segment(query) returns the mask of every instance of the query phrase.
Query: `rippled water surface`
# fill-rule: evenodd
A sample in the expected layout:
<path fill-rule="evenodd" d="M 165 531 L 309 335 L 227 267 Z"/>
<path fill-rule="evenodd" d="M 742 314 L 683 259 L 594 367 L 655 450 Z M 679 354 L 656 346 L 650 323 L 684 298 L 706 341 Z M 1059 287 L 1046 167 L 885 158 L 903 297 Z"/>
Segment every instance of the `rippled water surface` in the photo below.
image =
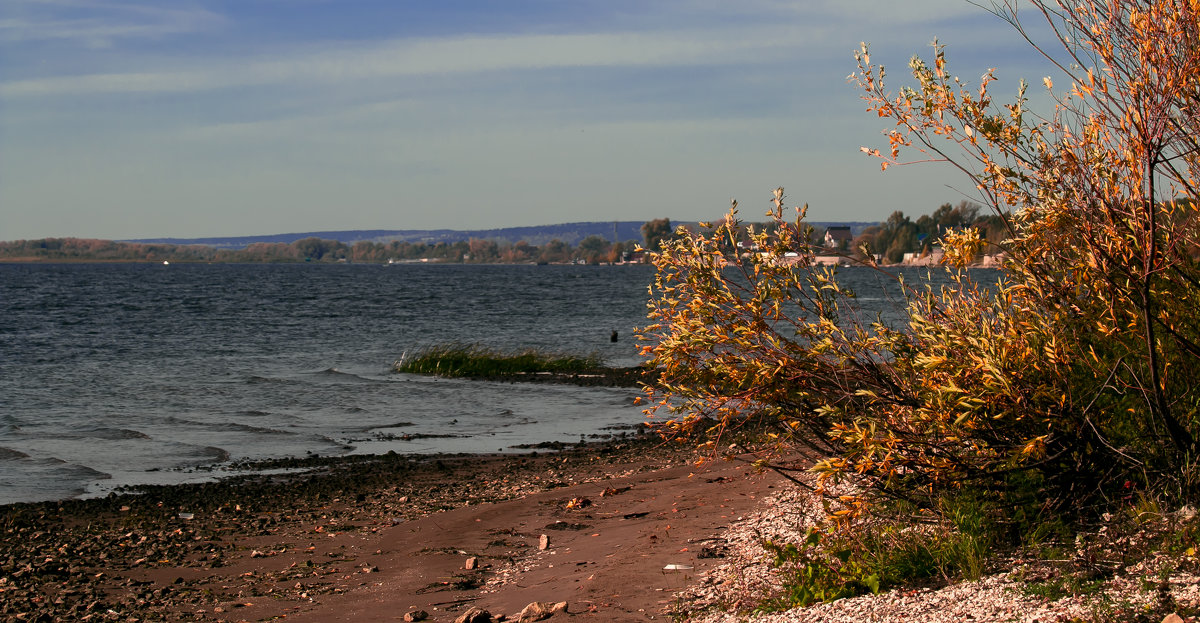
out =
<path fill-rule="evenodd" d="M 617 366 L 636 363 L 631 329 L 643 321 L 649 267 L 548 266 L 71 264 L 0 266 L 0 503 L 101 494 L 123 484 L 179 482 L 211 476 L 191 469 L 235 459 L 359 452 L 497 451 L 521 443 L 574 440 L 612 426 L 639 422 L 643 416 L 632 403 L 636 390 L 474 382 L 390 374 L 390 365 L 406 351 L 447 341 L 476 342 L 500 348 L 536 346 L 571 353 L 597 352 Z"/>
<path fill-rule="evenodd" d="M 646 290 L 653 273 L 648 266 L 259 265 L 107 264 L 0 265 L 0 503 L 105 494 L 120 485 L 205 480 L 232 460 L 321 454 L 509 451 L 516 444 L 571 440 L 643 421 L 635 389 L 494 383 L 391 374 L 390 365 L 403 354 L 433 343 L 470 342 L 503 349 L 537 347 L 570 354 L 598 353 L 614 366 L 638 363 L 631 328 L 645 324 Z M 888 301 L 865 270 L 851 269 L 844 274 L 868 307 L 886 308 Z"/>

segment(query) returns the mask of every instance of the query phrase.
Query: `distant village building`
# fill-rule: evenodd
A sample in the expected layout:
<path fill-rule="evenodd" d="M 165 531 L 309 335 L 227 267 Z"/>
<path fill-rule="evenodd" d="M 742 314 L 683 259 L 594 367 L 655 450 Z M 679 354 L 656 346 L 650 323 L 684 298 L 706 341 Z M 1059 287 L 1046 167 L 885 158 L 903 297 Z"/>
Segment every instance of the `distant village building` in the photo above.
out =
<path fill-rule="evenodd" d="M 843 250 L 849 247 L 853 239 L 850 226 L 828 226 L 825 232 L 824 245 L 826 248 Z"/>

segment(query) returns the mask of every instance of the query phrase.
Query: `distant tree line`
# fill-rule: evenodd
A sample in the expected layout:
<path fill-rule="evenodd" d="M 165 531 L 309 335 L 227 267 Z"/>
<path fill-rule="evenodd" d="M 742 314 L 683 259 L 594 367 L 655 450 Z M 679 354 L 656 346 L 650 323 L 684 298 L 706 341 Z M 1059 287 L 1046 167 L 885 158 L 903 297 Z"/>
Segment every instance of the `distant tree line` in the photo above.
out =
<path fill-rule="evenodd" d="M 871 258 L 875 261 L 891 264 L 901 263 L 906 254 L 927 255 L 940 246 L 942 237 L 950 230 L 961 231 L 973 228 L 994 251 L 1008 236 L 1003 219 L 995 215 L 981 215 L 981 205 L 962 200 L 957 206 L 945 203 L 929 214 L 918 217 L 915 221 L 900 211 L 893 212 L 886 221 L 865 228 L 850 239 L 837 241 L 826 241 L 826 227 L 812 226 L 795 237 L 807 245 L 807 249 L 795 249 L 816 254 L 837 254 L 860 260 Z M 670 230 L 669 220 L 661 219 L 646 224 L 642 229 L 649 248 L 658 248 L 659 241 L 677 238 L 680 232 Z M 779 226 L 778 222 L 744 223 L 737 226 L 738 239 L 745 245 L 750 239 L 748 229 L 771 233 Z M 734 249 L 725 249 L 725 253 L 732 253 Z"/>
<path fill-rule="evenodd" d="M 886 221 L 876 226 L 868 227 L 857 236 L 845 251 L 860 258 L 870 255 L 878 256 L 884 263 L 899 263 L 907 253 L 927 254 L 940 244 L 941 237 L 949 230 L 975 229 L 983 239 L 991 243 L 993 248 L 1009 236 L 1002 219 L 994 214 L 980 216 L 981 206 L 967 201 L 962 201 L 956 207 L 948 203 L 942 205 L 931 214 L 920 216 L 915 222 L 898 210 L 893 212 Z"/>
<path fill-rule="evenodd" d="M 289 243 L 253 243 L 241 249 L 219 249 L 203 245 L 136 243 L 94 239 L 62 238 L 0 242 L 0 261 L 163 261 L 241 263 L 297 262 L 328 262 L 385 263 L 392 261 L 424 261 L 450 263 L 613 263 L 629 260 L 642 241 L 632 240 L 616 243 L 593 234 L 574 246 L 555 239 L 539 247 L 523 241 L 509 243 L 477 239 L 448 243 L 358 241 L 352 244 L 313 237 Z"/>
<path fill-rule="evenodd" d="M 168 261 L 238 263 L 319 262 L 386 263 L 390 261 L 425 261 L 447 263 L 615 263 L 633 259 L 638 248 L 657 250 L 662 241 L 674 238 L 678 233 L 668 218 L 648 220 L 641 228 L 642 240 L 614 242 L 598 235 L 588 236 L 574 246 L 557 239 L 537 247 L 524 241 L 512 243 L 476 238 L 463 241 L 430 243 L 399 241 L 383 242 L 361 241 L 349 244 L 340 241 L 310 237 L 290 243 L 253 243 L 241 249 L 220 249 L 203 245 L 122 242 L 96 239 L 62 238 L 0 242 L 0 261 Z M 840 243 L 835 251 L 851 256 L 878 255 L 883 262 L 898 263 L 905 254 L 929 251 L 948 229 L 976 228 L 982 237 L 997 243 L 1005 237 L 1002 220 L 995 216 L 979 216 L 980 206 L 965 201 L 954 207 L 947 203 L 914 221 L 899 211 L 893 213 L 885 222 L 866 228 L 850 242 Z M 815 226 L 808 235 L 809 244 L 819 249 L 824 246 L 825 229 Z M 755 225 L 760 230 L 776 226 L 770 223 Z"/>

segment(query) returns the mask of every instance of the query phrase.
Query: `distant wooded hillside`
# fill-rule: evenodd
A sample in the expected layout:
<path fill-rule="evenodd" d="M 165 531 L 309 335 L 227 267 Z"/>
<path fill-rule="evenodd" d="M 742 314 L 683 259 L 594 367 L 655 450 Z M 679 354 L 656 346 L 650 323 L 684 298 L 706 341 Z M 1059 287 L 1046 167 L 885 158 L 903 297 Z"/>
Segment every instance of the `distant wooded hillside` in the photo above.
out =
<path fill-rule="evenodd" d="M 671 238 L 676 227 L 697 228 L 697 223 L 672 223 L 668 218 L 647 221 L 590 222 L 483 230 L 359 230 L 298 233 L 254 236 L 181 239 L 177 238 L 125 240 L 121 241 L 69 238 L 0 242 L 0 261 L 180 261 L 203 262 L 402 262 L 411 261 L 468 263 L 608 263 L 644 261 L 638 246 L 656 249 L 660 241 Z M 893 263 L 904 254 L 928 248 L 946 225 L 964 226 L 974 222 L 977 208 L 952 208 L 946 203 L 932 217 L 924 216 L 914 223 L 897 212 L 886 223 L 848 222 L 813 222 L 810 241 L 817 248 L 828 248 L 826 228 L 840 228 L 832 250 L 846 254 L 856 253 L 864 245 L 882 250 Z"/>
<path fill-rule="evenodd" d="M 598 236 L 612 242 L 642 239 L 641 228 L 645 221 L 609 221 L 605 222 L 585 222 L 538 226 L 516 227 L 480 230 L 357 230 L 312 232 L 251 236 L 199 238 L 163 238 L 124 240 L 124 242 L 151 244 L 202 245 L 220 249 L 242 249 L 255 243 L 274 243 L 291 244 L 300 240 L 311 238 L 336 241 L 348 245 L 360 242 L 384 243 L 399 242 L 432 244 L 465 242 L 472 239 L 514 244 L 522 241 L 535 246 L 542 246 L 554 240 L 574 246 L 590 236 Z"/>

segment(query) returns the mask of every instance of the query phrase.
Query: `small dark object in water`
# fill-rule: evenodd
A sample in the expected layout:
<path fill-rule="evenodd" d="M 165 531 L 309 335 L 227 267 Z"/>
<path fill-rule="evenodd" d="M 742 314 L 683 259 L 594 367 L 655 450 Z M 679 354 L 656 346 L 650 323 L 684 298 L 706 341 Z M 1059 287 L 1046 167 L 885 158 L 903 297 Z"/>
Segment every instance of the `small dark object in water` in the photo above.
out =
<path fill-rule="evenodd" d="M 618 331 L 614 330 L 611 334 L 610 341 L 614 343 L 618 341 Z"/>

